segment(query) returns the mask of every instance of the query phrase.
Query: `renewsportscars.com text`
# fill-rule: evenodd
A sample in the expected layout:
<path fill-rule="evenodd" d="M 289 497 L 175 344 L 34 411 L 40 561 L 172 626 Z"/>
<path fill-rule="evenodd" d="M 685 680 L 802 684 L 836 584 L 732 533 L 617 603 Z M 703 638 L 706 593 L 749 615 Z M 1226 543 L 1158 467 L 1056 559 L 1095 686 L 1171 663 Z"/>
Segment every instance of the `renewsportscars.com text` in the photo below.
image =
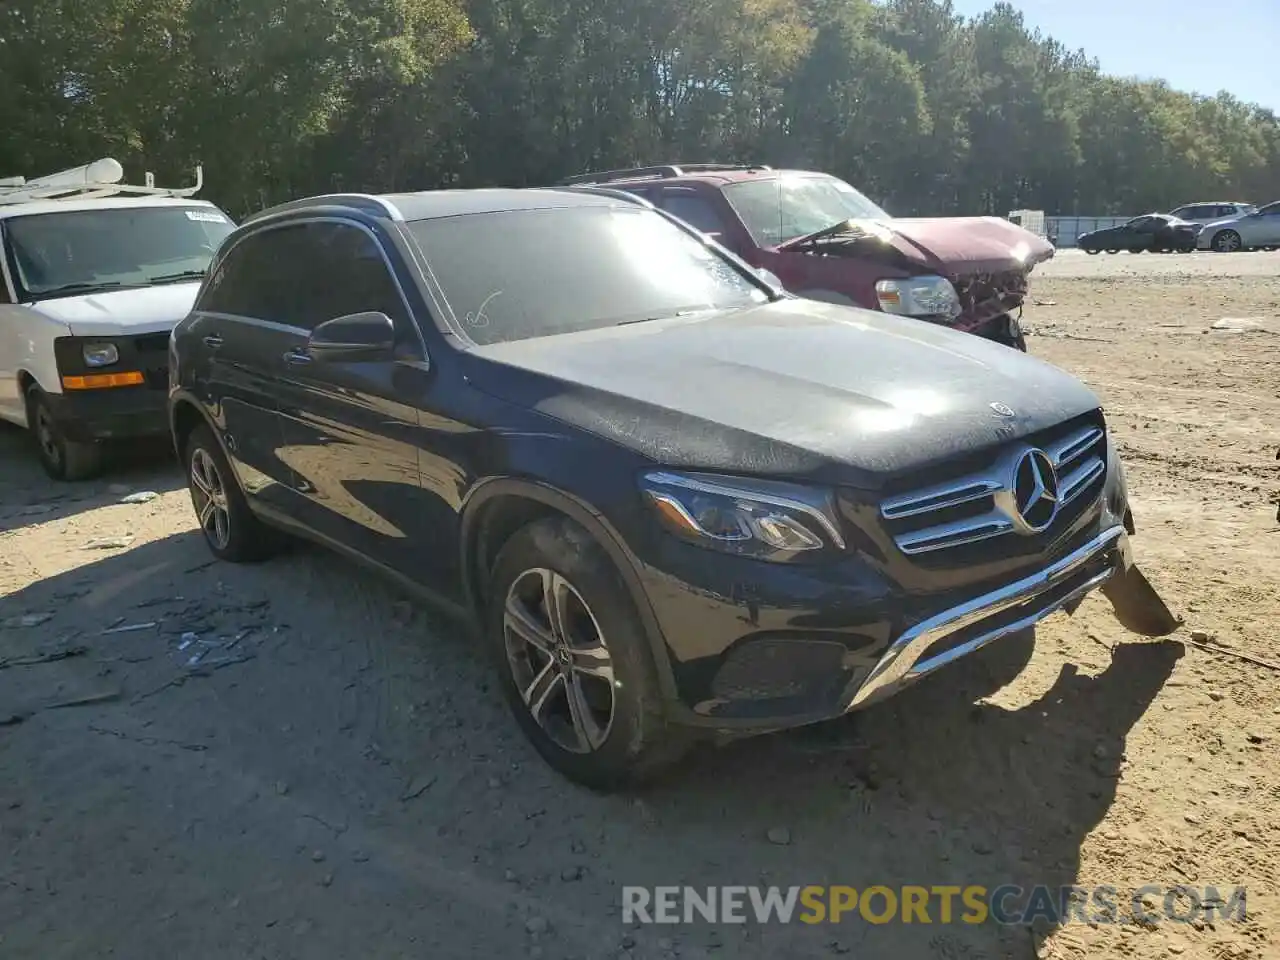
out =
<path fill-rule="evenodd" d="M 1048 886 L 918 885 L 865 887 L 808 885 L 787 887 L 731 886 L 699 888 L 671 886 L 623 888 L 622 922 L 672 924 L 701 922 L 720 923 L 840 923 L 844 922 L 938 924 L 1027 924 L 1039 919 L 1054 924 L 1080 923 L 1101 924 L 1131 921 L 1191 923 L 1246 919 L 1246 890 L 1242 887 L 1227 888 L 1224 896 L 1217 887 L 1150 884 L 1126 890 L 1111 886 Z"/>

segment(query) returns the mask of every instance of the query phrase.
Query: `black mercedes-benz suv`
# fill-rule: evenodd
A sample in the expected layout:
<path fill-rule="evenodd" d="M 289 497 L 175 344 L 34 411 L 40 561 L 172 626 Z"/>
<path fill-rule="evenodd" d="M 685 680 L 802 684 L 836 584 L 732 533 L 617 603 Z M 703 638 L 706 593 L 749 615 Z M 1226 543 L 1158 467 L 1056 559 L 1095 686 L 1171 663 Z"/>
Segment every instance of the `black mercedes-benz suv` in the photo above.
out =
<path fill-rule="evenodd" d="M 495 656 L 515 716 L 542 756 L 569 777 L 603 788 L 635 780 L 678 756 L 697 731 L 748 733 L 812 723 L 867 705 L 999 637 L 1021 630 L 1101 587 L 1125 627 L 1150 636 L 1170 632 L 1178 623 L 1131 561 L 1125 479 L 1096 397 L 1069 374 L 1011 349 L 924 322 L 790 296 L 699 232 L 631 195 L 587 187 L 328 196 L 292 202 L 249 218 L 220 248 L 191 314 L 176 328 L 170 345 L 171 421 L 200 525 L 215 555 L 234 562 L 266 557 L 282 530 L 305 535 L 379 568 L 471 620 Z"/>

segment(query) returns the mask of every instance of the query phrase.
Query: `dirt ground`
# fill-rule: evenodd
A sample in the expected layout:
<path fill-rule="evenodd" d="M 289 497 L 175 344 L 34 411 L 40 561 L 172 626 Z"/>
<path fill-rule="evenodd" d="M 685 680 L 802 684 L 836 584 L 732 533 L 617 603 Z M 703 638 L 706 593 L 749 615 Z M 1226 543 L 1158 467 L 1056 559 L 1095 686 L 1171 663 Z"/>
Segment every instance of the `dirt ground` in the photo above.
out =
<path fill-rule="evenodd" d="M 646 958 L 657 957 L 800 958 L 1273 958 L 1280 955 L 1280 673 L 1233 655 L 1275 660 L 1280 608 L 1280 254 L 1088 257 L 1069 250 L 1037 272 L 1027 317 L 1032 352 L 1081 375 L 1103 398 L 1131 477 L 1140 563 L 1187 625 L 1167 642 L 1141 641 L 1121 631 L 1100 598 L 1045 622 L 1030 642 L 1002 642 L 884 704 L 831 728 L 703 749 L 670 781 L 639 796 L 601 797 L 568 785 L 539 762 L 502 708 L 485 663 L 466 634 L 346 562 L 305 546 L 258 568 L 210 563 L 178 471 L 162 450 L 129 459 L 91 485 L 60 486 L 44 481 L 18 432 L 0 429 L 0 659 L 0 956 L 7 958 L 162 957 Z M 1247 922 L 1067 925 L 1052 929 L 954 923 L 625 927 L 620 919 L 622 885 L 1109 884 L 1125 894 L 1146 884 L 1247 887 Z M 1222 317 L 1259 321 L 1250 332 L 1210 331 Z M 146 504 L 118 503 L 137 490 L 159 494 Z M 1203 633 L 1213 652 L 1188 644 Z"/>

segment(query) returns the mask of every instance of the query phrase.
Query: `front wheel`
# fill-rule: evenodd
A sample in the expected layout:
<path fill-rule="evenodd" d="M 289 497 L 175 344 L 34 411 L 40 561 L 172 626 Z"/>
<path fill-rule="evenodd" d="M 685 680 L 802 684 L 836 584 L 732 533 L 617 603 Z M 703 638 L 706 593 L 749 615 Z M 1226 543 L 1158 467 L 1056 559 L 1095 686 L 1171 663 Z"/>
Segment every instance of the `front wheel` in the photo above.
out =
<path fill-rule="evenodd" d="M 565 518 L 549 518 L 533 522 L 513 535 L 499 553 L 491 577 L 486 632 L 501 673 L 504 693 L 517 722 L 540 755 L 563 776 L 594 789 L 610 790 L 647 780 L 679 759 L 687 745 L 687 735 L 664 722 L 656 673 L 646 637 L 632 600 L 610 558 L 585 530 Z"/>
<path fill-rule="evenodd" d="M 1097 255 L 1102 251 L 1098 248 L 1085 248 L 1085 252 L 1090 256 Z"/>
<path fill-rule="evenodd" d="M 1240 235 L 1235 230 L 1224 230 L 1219 232 L 1213 237 L 1212 244 L 1213 250 L 1217 252 L 1234 252 L 1241 249 L 1242 243 Z"/>
<path fill-rule="evenodd" d="M 264 559 L 277 551 L 278 537 L 253 514 L 248 505 L 226 457 L 211 430 L 204 425 L 193 431 L 188 439 L 184 455 L 190 493 L 198 524 L 209 548 L 218 558 L 232 562 L 250 562 Z"/>
<path fill-rule="evenodd" d="M 36 443 L 41 465 L 51 478 L 62 481 L 79 481 L 93 478 L 101 472 L 103 460 L 102 444 L 94 442 L 80 442 L 69 440 L 54 418 L 48 399 L 38 387 L 33 385 L 27 393 L 27 407 L 29 428 Z"/>

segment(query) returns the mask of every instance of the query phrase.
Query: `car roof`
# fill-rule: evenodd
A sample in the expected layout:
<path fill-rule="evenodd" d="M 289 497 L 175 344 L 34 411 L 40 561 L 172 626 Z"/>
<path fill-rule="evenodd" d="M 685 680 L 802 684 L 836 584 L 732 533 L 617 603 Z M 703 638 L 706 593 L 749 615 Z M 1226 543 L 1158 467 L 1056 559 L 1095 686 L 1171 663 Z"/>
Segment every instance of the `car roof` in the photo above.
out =
<path fill-rule="evenodd" d="M 755 168 L 684 172 L 678 175 L 654 175 L 630 177 L 622 176 L 613 179 L 594 181 L 589 185 L 603 187 L 624 183 L 629 185 L 644 184 L 648 185 L 677 184 L 691 182 L 700 182 L 722 185 L 751 181 L 771 181 L 784 176 L 789 177 L 825 178 L 832 176 L 818 171 L 790 169 L 763 168 Z"/>
<path fill-rule="evenodd" d="M 37 200 L 9 205 L 0 205 L 0 220 L 18 216 L 64 212 L 79 212 L 96 210 L 162 207 L 184 207 L 189 208 L 193 206 L 217 209 L 210 201 L 161 197 L 107 197 L 95 199 L 73 200 Z"/>
<path fill-rule="evenodd" d="M 335 208 L 403 222 L 419 221 L 465 215 L 526 210 L 597 206 L 608 207 L 647 205 L 640 198 L 607 189 L 579 187 L 539 188 L 497 188 L 451 189 L 377 195 L 365 194 L 329 194 L 300 198 L 268 208 L 245 217 L 241 226 L 246 227 L 263 219 L 292 214 L 305 216 L 309 212 Z"/>
<path fill-rule="evenodd" d="M 635 205 L 630 201 L 601 192 L 578 189 L 531 188 L 482 188 L 478 189 L 455 189 L 383 195 L 381 199 L 393 206 L 404 220 L 411 221 L 463 215 L 503 212 L 522 210 L 573 207 Z"/>

